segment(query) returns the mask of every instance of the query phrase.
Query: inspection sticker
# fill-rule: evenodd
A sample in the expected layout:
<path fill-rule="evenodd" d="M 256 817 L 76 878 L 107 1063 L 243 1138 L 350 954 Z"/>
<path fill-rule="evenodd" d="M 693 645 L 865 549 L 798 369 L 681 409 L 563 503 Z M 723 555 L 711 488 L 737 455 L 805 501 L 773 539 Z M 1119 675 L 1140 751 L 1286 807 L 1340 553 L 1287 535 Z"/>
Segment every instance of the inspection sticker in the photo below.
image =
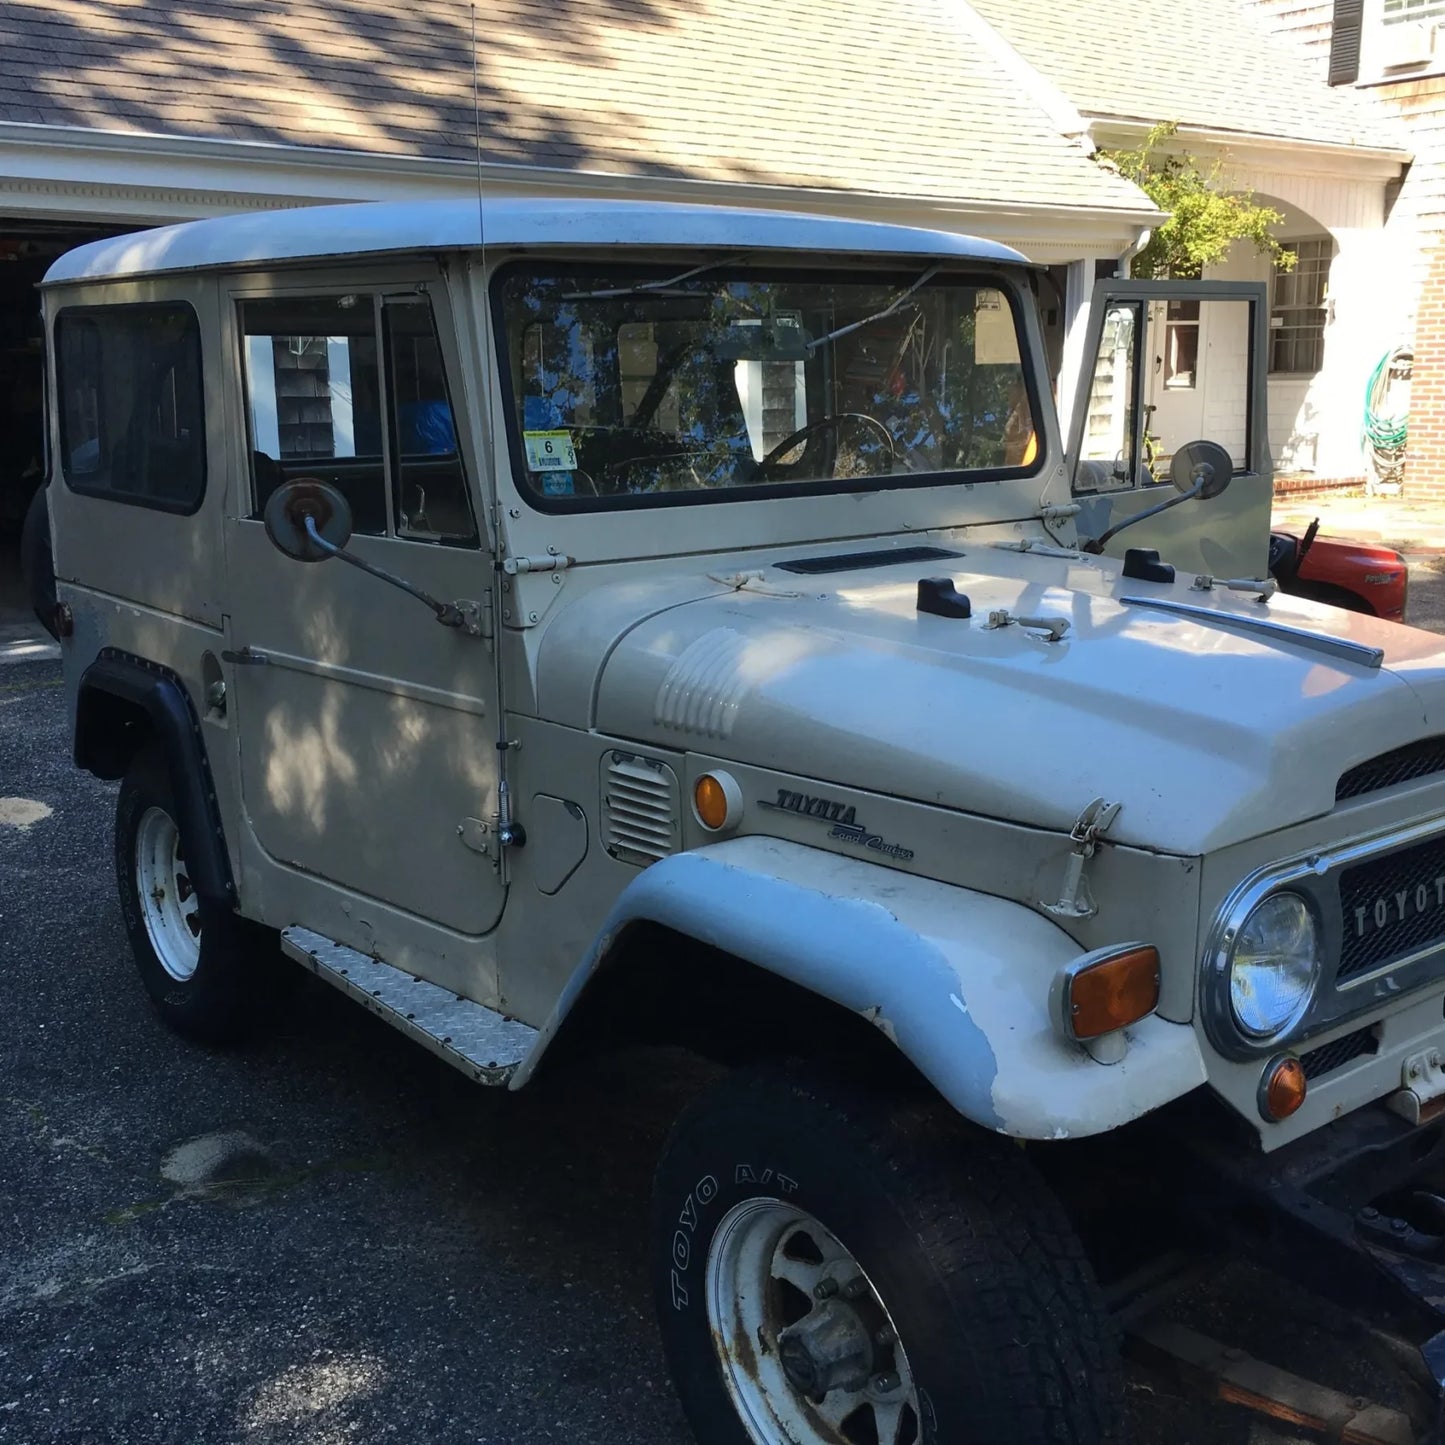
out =
<path fill-rule="evenodd" d="M 528 469 L 534 471 L 569 471 L 577 469 L 577 462 L 575 448 L 569 432 L 560 430 L 556 431 L 524 431 L 524 439 Z"/>

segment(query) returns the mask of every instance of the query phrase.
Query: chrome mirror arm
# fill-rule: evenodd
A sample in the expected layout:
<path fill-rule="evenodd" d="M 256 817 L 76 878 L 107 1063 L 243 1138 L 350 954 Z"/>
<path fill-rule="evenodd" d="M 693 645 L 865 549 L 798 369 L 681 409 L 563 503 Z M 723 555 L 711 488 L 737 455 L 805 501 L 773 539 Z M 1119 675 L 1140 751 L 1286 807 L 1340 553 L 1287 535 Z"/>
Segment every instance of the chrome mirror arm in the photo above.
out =
<path fill-rule="evenodd" d="M 427 606 L 443 626 L 459 628 L 466 626 L 466 618 L 457 604 L 441 602 L 416 585 L 354 555 L 320 535 L 314 517 L 308 513 L 304 518 L 304 529 L 310 541 L 322 551 L 404 591 Z"/>
<path fill-rule="evenodd" d="M 1206 479 L 1201 478 L 1190 488 L 1126 518 L 1104 532 L 1100 537 L 1080 543 L 1080 550 L 1093 555 L 1099 555 L 1110 540 L 1120 532 L 1136 523 L 1157 515 L 1201 495 Z"/>

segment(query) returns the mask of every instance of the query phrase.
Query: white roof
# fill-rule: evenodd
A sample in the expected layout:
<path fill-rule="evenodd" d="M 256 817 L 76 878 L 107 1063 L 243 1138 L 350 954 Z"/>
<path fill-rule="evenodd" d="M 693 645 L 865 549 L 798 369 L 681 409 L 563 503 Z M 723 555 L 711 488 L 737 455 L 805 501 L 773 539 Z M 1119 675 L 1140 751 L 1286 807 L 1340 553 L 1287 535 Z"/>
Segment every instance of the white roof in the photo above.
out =
<path fill-rule="evenodd" d="M 469 199 L 320 206 L 208 219 L 102 240 L 78 248 L 60 257 L 48 271 L 44 284 L 308 259 L 476 249 L 482 240 L 478 201 Z M 1009 262 L 1025 260 L 1018 252 L 997 243 L 951 233 L 827 217 L 711 206 L 621 201 L 497 198 L 485 202 L 485 243 L 489 247 L 656 247 L 878 254 Z"/>

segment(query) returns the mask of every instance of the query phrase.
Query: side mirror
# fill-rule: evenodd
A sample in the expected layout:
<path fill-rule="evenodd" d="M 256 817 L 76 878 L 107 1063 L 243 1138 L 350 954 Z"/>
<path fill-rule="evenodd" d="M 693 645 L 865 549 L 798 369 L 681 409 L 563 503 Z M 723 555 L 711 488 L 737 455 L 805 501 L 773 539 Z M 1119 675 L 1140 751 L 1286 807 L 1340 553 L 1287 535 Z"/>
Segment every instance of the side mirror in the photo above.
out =
<path fill-rule="evenodd" d="M 1222 493 L 1230 484 L 1233 474 L 1233 462 L 1227 451 L 1217 443 L 1199 439 L 1187 444 L 1175 453 L 1171 465 L 1171 480 L 1179 494 L 1124 519 L 1098 537 L 1081 544 L 1081 551 L 1098 556 L 1110 540 L 1120 532 L 1136 523 L 1157 515 L 1193 498 L 1210 499 Z"/>
<path fill-rule="evenodd" d="M 1176 489 L 1186 497 L 1195 495 L 1207 501 L 1222 493 L 1231 484 L 1233 473 L 1233 462 L 1227 451 L 1217 443 L 1205 440 L 1197 440 L 1187 444 L 1174 454 L 1171 464 L 1171 480 Z"/>
<path fill-rule="evenodd" d="M 283 484 L 270 495 L 263 513 L 264 524 L 269 539 L 281 552 L 297 561 L 315 563 L 336 555 L 348 544 L 353 530 L 351 509 L 345 497 L 334 487 L 318 479 L 302 478 Z"/>
<path fill-rule="evenodd" d="M 444 626 L 461 629 L 474 636 L 485 636 L 479 603 L 471 601 L 443 602 L 414 584 L 344 549 L 352 534 L 352 514 L 346 499 L 336 488 L 318 479 L 300 478 L 280 486 L 270 497 L 262 514 L 268 538 L 283 554 L 305 563 L 319 562 L 333 557 L 399 589 L 426 605 Z"/>

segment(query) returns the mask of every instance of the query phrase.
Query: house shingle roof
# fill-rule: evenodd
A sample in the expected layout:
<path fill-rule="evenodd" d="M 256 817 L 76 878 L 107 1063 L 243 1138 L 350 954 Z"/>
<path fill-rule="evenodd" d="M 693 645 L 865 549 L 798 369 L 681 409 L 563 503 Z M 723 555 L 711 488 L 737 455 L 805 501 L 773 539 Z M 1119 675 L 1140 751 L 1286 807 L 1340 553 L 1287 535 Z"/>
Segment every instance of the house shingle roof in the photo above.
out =
<path fill-rule="evenodd" d="M 496 162 L 869 192 L 962 203 L 984 201 L 1149 212 L 1142 193 L 1084 157 L 958 21 L 950 0 L 583 0 L 486 0 L 478 6 L 480 102 L 486 154 Z M 448 0 L 0 0 L 0 120 L 153 132 L 453 158 L 473 155 L 471 7 Z"/>
<path fill-rule="evenodd" d="M 1402 133 L 1348 88 L 1331 88 L 1322 81 L 1318 69 L 1288 37 L 1274 34 L 1237 0 L 1044 0 L 971 0 L 972 7 L 1084 114 L 1157 122 L 1167 121 L 1264 137 L 1404 150 L 1409 144 Z"/>

